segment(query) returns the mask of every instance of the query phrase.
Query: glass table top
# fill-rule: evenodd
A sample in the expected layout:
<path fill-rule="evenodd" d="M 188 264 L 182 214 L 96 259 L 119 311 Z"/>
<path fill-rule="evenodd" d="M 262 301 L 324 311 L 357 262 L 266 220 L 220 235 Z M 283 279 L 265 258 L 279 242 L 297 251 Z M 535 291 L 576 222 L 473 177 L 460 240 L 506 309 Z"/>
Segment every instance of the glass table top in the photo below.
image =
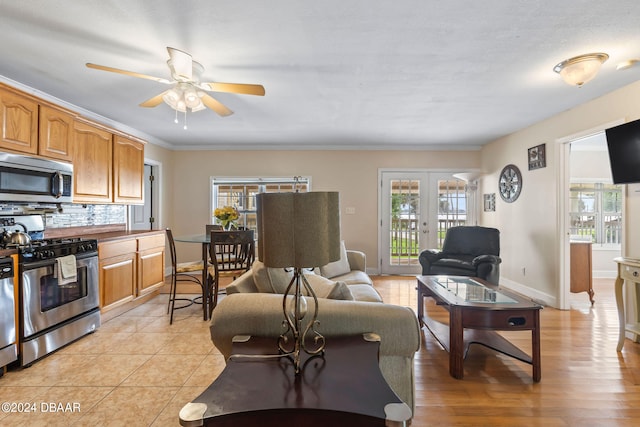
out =
<path fill-rule="evenodd" d="M 460 277 L 436 276 L 434 281 L 448 291 L 467 302 L 505 304 L 517 304 L 517 301 L 504 294 L 499 291 L 486 287 L 480 283 L 469 278 Z"/>

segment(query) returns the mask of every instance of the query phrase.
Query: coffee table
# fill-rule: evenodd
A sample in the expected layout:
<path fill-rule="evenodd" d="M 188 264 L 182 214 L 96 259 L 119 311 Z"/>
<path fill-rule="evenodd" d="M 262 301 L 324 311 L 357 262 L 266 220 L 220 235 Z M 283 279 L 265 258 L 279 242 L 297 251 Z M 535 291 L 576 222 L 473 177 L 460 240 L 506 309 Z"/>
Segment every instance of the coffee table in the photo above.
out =
<path fill-rule="evenodd" d="M 449 353 L 450 375 L 455 378 L 462 379 L 464 374 L 463 363 L 470 345 L 475 343 L 480 344 L 527 363 L 533 366 L 533 380 L 538 383 L 541 378 L 540 345 L 540 329 L 539 312 L 543 307 L 524 297 L 496 286 L 481 279 L 461 276 L 418 276 L 418 317 L 421 324 L 427 327 L 432 334 Z M 531 331 L 532 347 L 532 355 L 527 354 L 495 331 Z M 428 316 L 424 309 L 424 301 L 425 297 L 430 297 L 449 311 L 449 325 L 443 324 Z"/>
<path fill-rule="evenodd" d="M 372 334 L 327 338 L 324 356 L 310 356 L 305 353 L 301 355 L 301 373 L 295 376 L 293 362 L 287 357 L 262 358 L 261 355 L 278 355 L 277 339 L 244 336 L 235 338 L 231 355 L 224 370 L 212 384 L 199 396 L 182 408 L 179 417 L 181 426 L 254 426 L 265 427 L 286 425 L 312 427 L 323 426 L 349 427 L 368 426 L 406 426 L 412 416 L 412 411 L 390 388 L 380 371 L 378 363 L 379 336 Z"/>

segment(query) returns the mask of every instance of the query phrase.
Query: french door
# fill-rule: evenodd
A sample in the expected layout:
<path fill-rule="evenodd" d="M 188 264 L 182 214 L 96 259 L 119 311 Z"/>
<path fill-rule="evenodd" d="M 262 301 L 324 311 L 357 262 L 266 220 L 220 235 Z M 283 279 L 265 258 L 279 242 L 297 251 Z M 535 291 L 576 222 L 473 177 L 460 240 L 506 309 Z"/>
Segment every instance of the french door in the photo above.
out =
<path fill-rule="evenodd" d="M 380 227 L 379 238 L 380 274 L 393 274 L 406 275 L 420 274 L 421 268 L 418 260 L 420 252 L 429 248 L 440 248 L 447 229 L 451 226 L 465 224 L 467 211 L 464 183 L 454 178 L 451 173 L 419 171 L 380 171 Z"/>

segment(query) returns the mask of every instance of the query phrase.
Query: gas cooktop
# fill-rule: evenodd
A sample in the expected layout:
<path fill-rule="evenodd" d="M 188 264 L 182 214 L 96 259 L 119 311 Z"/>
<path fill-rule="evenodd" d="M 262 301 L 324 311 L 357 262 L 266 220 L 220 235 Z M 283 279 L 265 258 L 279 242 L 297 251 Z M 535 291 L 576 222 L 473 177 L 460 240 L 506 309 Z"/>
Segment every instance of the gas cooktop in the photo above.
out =
<path fill-rule="evenodd" d="M 60 238 L 56 239 L 47 239 L 32 241 L 28 245 L 14 246 L 19 252 L 20 262 L 24 262 L 45 260 L 70 255 L 74 255 L 89 254 L 97 252 L 97 240 L 93 239 L 71 238 Z"/>

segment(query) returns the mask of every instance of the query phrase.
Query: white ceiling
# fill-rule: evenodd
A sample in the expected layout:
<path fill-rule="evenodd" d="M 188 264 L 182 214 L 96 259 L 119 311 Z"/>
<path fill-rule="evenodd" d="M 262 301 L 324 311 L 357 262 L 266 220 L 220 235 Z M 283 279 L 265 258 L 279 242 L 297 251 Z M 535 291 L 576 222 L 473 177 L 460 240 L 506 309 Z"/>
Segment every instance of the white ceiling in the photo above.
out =
<path fill-rule="evenodd" d="M 121 124 L 123 128 L 173 149 L 283 149 L 306 148 L 343 149 L 467 149 L 479 146 L 640 79 L 640 66 L 616 72 L 617 63 L 640 56 L 640 0 L 455 0 L 325 0 L 319 1 L 283 0 L 190 1 L 158 0 L 139 1 L 123 0 L 0 0 L 0 74 L 4 81 L 15 82 Z M 167 45 L 188 52 L 205 67 L 204 81 L 264 84 L 266 97 L 219 93 L 213 95 L 236 113 L 223 119 L 210 110 L 187 114 L 188 130 L 174 123 L 174 111 L 164 104 L 150 110 L 137 105 L 168 88 L 157 82 L 85 68 L 86 61 L 167 78 Z M 611 55 L 597 78 L 581 88 L 567 86 L 552 69 L 555 64 L 574 55 L 601 51 Z"/>

